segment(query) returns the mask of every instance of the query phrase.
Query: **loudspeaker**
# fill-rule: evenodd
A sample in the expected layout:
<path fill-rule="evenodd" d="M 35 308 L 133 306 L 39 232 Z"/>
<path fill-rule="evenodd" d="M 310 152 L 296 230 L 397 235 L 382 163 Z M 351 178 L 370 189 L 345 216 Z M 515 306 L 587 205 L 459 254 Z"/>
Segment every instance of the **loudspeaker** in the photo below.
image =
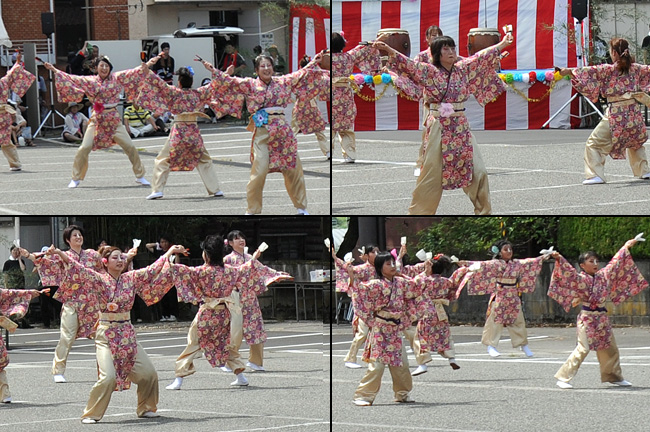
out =
<path fill-rule="evenodd" d="M 48 36 L 55 32 L 54 15 L 52 12 L 42 12 L 41 15 L 42 33 Z"/>
<path fill-rule="evenodd" d="M 579 21 L 581 21 L 588 16 L 588 0 L 572 0 L 572 7 L 571 5 L 572 12 L 572 16 Z"/>

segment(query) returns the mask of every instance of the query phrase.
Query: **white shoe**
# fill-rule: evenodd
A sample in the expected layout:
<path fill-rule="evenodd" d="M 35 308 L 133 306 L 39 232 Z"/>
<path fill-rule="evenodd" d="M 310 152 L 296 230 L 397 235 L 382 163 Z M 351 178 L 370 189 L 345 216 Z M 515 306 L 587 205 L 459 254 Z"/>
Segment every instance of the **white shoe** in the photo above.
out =
<path fill-rule="evenodd" d="M 355 160 L 351 158 L 348 156 L 346 156 L 344 160 L 344 163 L 355 163 Z"/>
<path fill-rule="evenodd" d="M 174 315 L 170 315 L 167 319 L 168 322 L 176 322 L 177 320 L 177 319 Z"/>
<path fill-rule="evenodd" d="M 10 396 L 8 397 L 7 397 L 3 399 L 2 398 L 2 403 L 11 403 L 12 401 L 12 397 Z"/>
<path fill-rule="evenodd" d="M 414 171 L 414 175 L 415 177 L 419 177 L 421 172 L 421 169 L 419 168 L 415 168 Z"/>
<path fill-rule="evenodd" d="M 427 372 L 427 365 L 425 364 L 421 364 L 410 374 L 413 376 L 417 376 L 423 374 Z"/>
<path fill-rule="evenodd" d="M 306 209 L 302 209 L 298 208 L 297 210 L 297 214 L 302 215 L 309 215 L 309 214 Z"/>
<path fill-rule="evenodd" d="M 85 418 L 80 421 L 84 424 L 93 424 L 97 423 L 97 420 L 89 418 Z"/>
<path fill-rule="evenodd" d="M 609 382 L 612 384 L 623 387 L 629 387 L 633 385 L 629 382 L 623 379 L 623 380 L 615 382 Z"/>
<path fill-rule="evenodd" d="M 249 384 L 248 380 L 247 380 L 243 374 L 244 373 L 241 373 L 237 375 L 237 379 L 230 384 L 232 386 L 248 386 Z"/>
<path fill-rule="evenodd" d="M 354 400 L 353 403 L 358 406 L 371 406 L 372 404 L 373 403 L 368 401 L 362 400 Z"/>
<path fill-rule="evenodd" d="M 395 402 L 402 403 L 414 403 L 415 401 L 409 396 L 405 397 L 407 398 L 401 399 L 395 399 Z"/>
<path fill-rule="evenodd" d="M 231 370 L 228 366 L 221 366 L 220 369 L 224 372 L 230 373 L 232 372 L 232 368 Z"/>
<path fill-rule="evenodd" d="M 495 349 L 497 348 L 491 347 L 493 346 L 488 346 L 488 350 L 487 348 L 488 354 L 492 357 L 499 357 L 501 354 Z"/>
<path fill-rule="evenodd" d="M 642 174 L 641 179 L 650 179 L 650 173 L 647 173 L 643 175 Z"/>
<path fill-rule="evenodd" d="M 161 322 L 166 322 L 168 321 L 168 317 L 164 316 L 158 321 Z"/>
<path fill-rule="evenodd" d="M 326 155 L 327 160 L 330 160 L 331 158 L 331 153 L 329 152 L 327 152 Z"/>
<path fill-rule="evenodd" d="M 145 412 L 141 415 L 138 417 L 143 418 L 155 418 L 160 417 L 160 414 L 150 411 L 146 411 L 148 412 Z"/>
<path fill-rule="evenodd" d="M 246 365 L 248 367 L 253 370 L 258 371 L 265 371 L 265 368 L 251 362 L 247 362 Z"/>
<path fill-rule="evenodd" d="M 524 352 L 527 357 L 531 357 L 534 355 L 533 353 L 528 346 L 529 345 L 525 345 L 521 347 L 521 350 Z"/>
<path fill-rule="evenodd" d="M 154 192 L 152 193 L 146 197 L 147 200 L 151 200 L 158 199 L 163 197 L 163 192 Z"/>
<path fill-rule="evenodd" d="M 66 383 L 67 381 L 63 374 L 56 374 L 58 375 L 54 375 L 53 378 L 55 383 Z"/>
<path fill-rule="evenodd" d="M 69 184 L 68 183 L 68 188 L 76 188 L 80 184 L 80 180 L 71 180 Z"/>
<path fill-rule="evenodd" d="M 17 167 L 12 167 L 11 166 L 10 171 L 18 172 L 16 171 L 21 171 L 21 168 Z"/>
<path fill-rule="evenodd" d="M 135 181 L 140 184 L 144 186 L 150 186 L 150 182 L 148 181 L 143 177 L 139 178 L 138 177 Z"/>
<path fill-rule="evenodd" d="M 581 183 L 584 185 L 599 184 L 604 184 L 605 182 L 603 179 L 597 176 L 590 179 L 585 180 Z"/>
<path fill-rule="evenodd" d="M 555 385 L 562 389 L 572 389 L 573 387 L 574 386 L 569 383 L 558 380 Z"/>
<path fill-rule="evenodd" d="M 215 192 L 213 196 L 219 198 L 223 197 L 225 196 L 223 192 L 224 191 L 218 190 L 220 191 Z"/>
<path fill-rule="evenodd" d="M 166 386 L 166 389 L 169 390 L 180 390 L 182 386 L 183 381 L 183 377 L 176 377 L 175 379 L 170 385 Z"/>
<path fill-rule="evenodd" d="M 345 367 L 352 369 L 358 369 L 362 367 L 361 365 L 355 362 L 346 362 L 345 365 Z"/>

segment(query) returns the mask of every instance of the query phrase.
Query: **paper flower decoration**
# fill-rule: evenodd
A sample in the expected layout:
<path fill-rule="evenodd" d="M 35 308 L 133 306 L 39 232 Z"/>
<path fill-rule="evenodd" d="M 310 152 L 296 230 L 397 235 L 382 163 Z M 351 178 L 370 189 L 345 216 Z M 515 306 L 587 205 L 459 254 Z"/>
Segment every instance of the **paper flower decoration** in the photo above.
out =
<path fill-rule="evenodd" d="M 438 110 L 441 117 L 446 117 L 444 118 L 451 116 L 455 111 L 453 105 L 449 103 L 441 103 L 440 107 Z"/>
<path fill-rule="evenodd" d="M 364 84 L 365 82 L 364 76 L 360 74 L 354 75 L 354 78 L 353 78 L 356 84 L 360 86 Z"/>
<path fill-rule="evenodd" d="M 364 78 L 365 83 L 370 84 L 374 83 L 373 82 L 373 77 L 370 75 L 365 75 Z"/>
<path fill-rule="evenodd" d="M 381 79 L 383 83 L 387 84 L 391 82 L 392 80 L 392 78 L 390 74 L 386 73 L 382 73 L 381 75 Z"/>
<path fill-rule="evenodd" d="M 254 114 L 253 115 L 253 120 L 256 127 L 260 127 L 264 125 L 268 124 L 268 114 L 264 109 L 260 109 Z"/>
<path fill-rule="evenodd" d="M 377 85 L 382 83 L 382 77 L 379 75 L 374 75 L 372 79 L 374 84 L 376 84 Z"/>

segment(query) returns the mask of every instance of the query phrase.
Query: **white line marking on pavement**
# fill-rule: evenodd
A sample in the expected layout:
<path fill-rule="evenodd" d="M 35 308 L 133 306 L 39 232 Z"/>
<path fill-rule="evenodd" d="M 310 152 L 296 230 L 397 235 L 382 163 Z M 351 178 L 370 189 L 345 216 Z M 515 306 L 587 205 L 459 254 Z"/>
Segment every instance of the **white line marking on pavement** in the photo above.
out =
<path fill-rule="evenodd" d="M 404 432 L 412 430 L 417 431 L 436 431 L 459 432 L 489 432 L 487 431 L 478 430 L 472 429 L 460 429 L 438 428 L 408 426 L 402 423 L 399 427 L 399 430 Z M 397 430 L 396 425 L 378 424 L 372 424 L 367 422 L 361 423 L 357 423 L 341 422 L 333 421 L 332 425 L 352 426 L 356 426 L 361 428 L 364 430 L 371 430 L 375 429 L 382 428 L 393 430 Z"/>

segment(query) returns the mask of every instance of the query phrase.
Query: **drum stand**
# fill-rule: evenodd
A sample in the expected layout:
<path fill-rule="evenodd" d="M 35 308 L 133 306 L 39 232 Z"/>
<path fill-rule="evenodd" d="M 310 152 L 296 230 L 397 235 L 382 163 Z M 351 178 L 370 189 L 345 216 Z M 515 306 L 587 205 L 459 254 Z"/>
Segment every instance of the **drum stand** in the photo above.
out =
<path fill-rule="evenodd" d="M 578 115 L 570 114 L 568 115 L 571 117 L 583 119 L 597 113 L 603 120 L 604 115 L 598 107 L 589 99 L 585 97 L 580 93 L 576 93 L 558 110 L 542 125 L 541 129 L 547 128 L 551 121 L 556 117 L 569 105 L 577 98 L 580 98 L 581 102 L 579 106 L 580 114 L 582 112 L 584 101 L 594 110 L 587 113 Z M 586 59 L 584 55 L 584 44 L 582 28 L 583 22 L 581 19 L 579 22 L 580 25 L 576 27 L 576 33 L 579 44 L 577 45 L 578 51 L 577 59 L 578 61 L 578 67 L 582 67 L 586 66 Z"/>

